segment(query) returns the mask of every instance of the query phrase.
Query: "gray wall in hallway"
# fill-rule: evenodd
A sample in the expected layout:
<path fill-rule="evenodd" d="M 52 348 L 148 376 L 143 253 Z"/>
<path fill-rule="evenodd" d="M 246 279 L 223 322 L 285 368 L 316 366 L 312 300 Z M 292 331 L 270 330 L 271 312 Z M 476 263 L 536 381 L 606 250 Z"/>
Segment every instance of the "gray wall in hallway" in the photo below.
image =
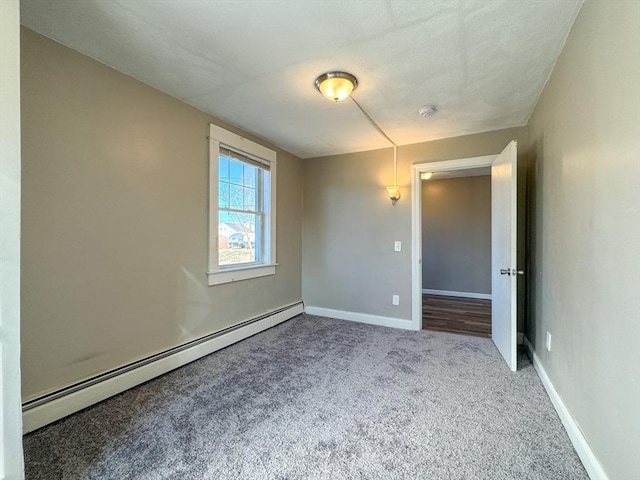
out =
<path fill-rule="evenodd" d="M 424 180 L 422 186 L 422 289 L 491 294 L 491 176 L 479 176 Z"/>

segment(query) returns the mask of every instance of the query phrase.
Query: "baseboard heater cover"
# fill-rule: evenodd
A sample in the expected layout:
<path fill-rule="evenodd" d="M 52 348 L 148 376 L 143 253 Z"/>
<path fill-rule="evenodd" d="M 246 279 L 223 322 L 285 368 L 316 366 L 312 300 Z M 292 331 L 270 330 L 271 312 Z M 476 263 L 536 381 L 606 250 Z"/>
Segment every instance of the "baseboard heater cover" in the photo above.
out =
<path fill-rule="evenodd" d="M 23 403 L 23 433 L 30 432 L 101 401 L 189 363 L 279 324 L 304 312 L 304 304 L 300 301 L 265 313 L 259 316 L 164 351 L 92 377 Z"/>

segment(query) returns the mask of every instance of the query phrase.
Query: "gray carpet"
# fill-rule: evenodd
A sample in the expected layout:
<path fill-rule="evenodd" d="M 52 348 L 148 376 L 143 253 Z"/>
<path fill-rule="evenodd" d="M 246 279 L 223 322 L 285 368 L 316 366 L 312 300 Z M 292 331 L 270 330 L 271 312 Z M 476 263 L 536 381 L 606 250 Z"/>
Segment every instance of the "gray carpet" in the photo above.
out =
<path fill-rule="evenodd" d="M 27 479 L 545 479 L 581 479 L 588 478 L 529 360 L 521 354 L 519 372 L 511 373 L 489 339 L 435 332 L 413 332 L 303 315 L 26 436 L 24 440 Z"/>

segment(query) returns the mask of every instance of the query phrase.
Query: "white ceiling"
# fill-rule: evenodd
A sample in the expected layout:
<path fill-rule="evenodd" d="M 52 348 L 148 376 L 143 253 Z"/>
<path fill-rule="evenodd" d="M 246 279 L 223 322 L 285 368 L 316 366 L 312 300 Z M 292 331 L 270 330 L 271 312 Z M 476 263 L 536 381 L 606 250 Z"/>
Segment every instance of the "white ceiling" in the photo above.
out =
<path fill-rule="evenodd" d="M 303 158 L 389 147 L 388 142 L 373 128 L 351 102 L 332 103 L 323 98 L 314 87 L 315 78 L 328 70 L 345 70 L 355 75 L 360 83 L 353 96 L 398 145 L 525 125 L 581 7 L 583 0 L 340 0 L 245 0 L 239 1 L 169 0 L 21 0 L 22 24 L 134 77 L 170 95 L 267 140 Z M 438 114 L 426 119 L 417 114 L 418 107 L 431 103 L 438 105 Z"/>

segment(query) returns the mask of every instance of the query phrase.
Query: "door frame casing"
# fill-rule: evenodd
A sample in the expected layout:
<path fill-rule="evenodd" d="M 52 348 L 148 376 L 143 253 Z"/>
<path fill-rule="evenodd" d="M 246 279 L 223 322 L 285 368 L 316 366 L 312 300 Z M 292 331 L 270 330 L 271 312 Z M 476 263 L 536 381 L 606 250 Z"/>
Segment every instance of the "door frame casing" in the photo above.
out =
<path fill-rule="evenodd" d="M 13 479 L 24 479 L 22 437 L 20 351 L 20 255 L 21 187 L 20 56 L 20 0 L 2 0 L 0 4 L 0 192 L 2 192 L 0 206 L 0 311 L 0 478 Z"/>
<path fill-rule="evenodd" d="M 416 330 L 422 330 L 422 185 L 420 175 L 425 172 L 439 172 L 461 170 L 484 167 L 491 167 L 498 155 L 489 155 L 417 164 L 412 164 L 411 181 L 412 200 L 411 211 L 412 235 L 412 312 L 411 329 Z"/>

